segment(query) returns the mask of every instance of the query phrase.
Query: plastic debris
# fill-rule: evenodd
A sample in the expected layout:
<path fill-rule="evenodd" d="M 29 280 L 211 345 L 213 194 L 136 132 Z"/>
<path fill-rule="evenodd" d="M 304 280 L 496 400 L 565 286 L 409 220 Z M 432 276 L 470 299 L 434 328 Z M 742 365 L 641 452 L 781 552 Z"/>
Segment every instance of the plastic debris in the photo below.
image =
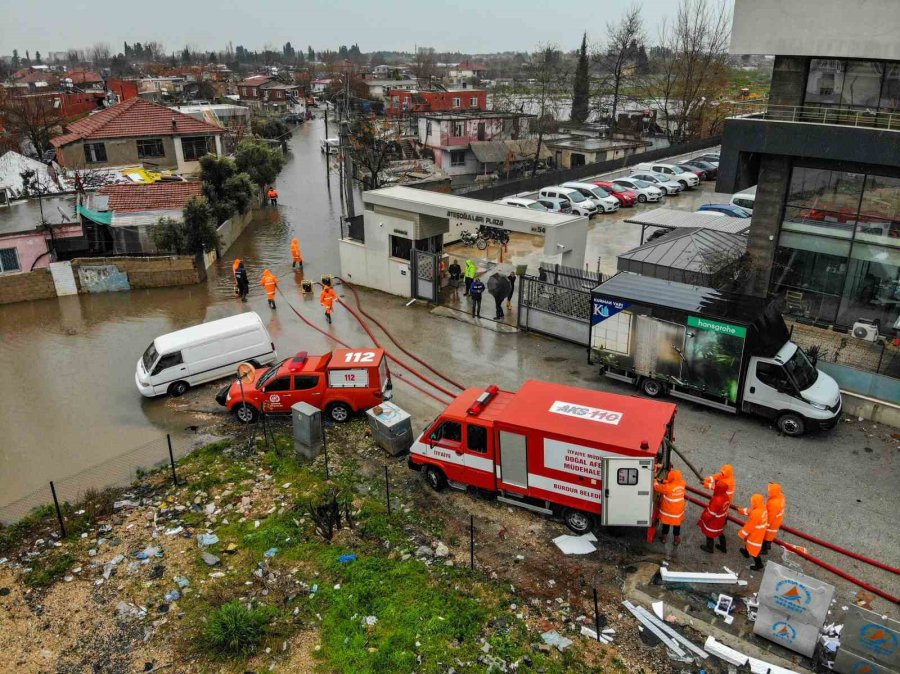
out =
<path fill-rule="evenodd" d="M 363 624 L 369 626 L 374 626 L 377 622 L 378 620 L 376 616 L 372 615 L 368 616 L 366 616 L 363 620 Z"/>
<path fill-rule="evenodd" d="M 357 555 L 350 553 L 352 554 L 344 554 L 338 557 L 338 563 L 347 563 L 352 562 L 357 560 Z"/>
<path fill-rule="evenodd" d="M 123 554 L 118 554 L 110 560 L 104 564 L 103 570 L 102 574 L 104 579 L 109 579 L 112 573 L 116 566 L 122 562 L 125 558 Z"/>
<path fill-rule="evenodd" d="M 176 576 L 173 581 L 182 589 L 189 586 L 190 582 L 188 578 L 181 576 Z"/>
<path fill-rule="evenodd" d="M 144 561 L 148 560 L 152 557 L 162 557 L 163 555 L 162 551 L 158 547 L 154 546 L 149 546 L 143 550 L 136 553 L 135 558 L 139 560 Z"/>
<path fill-rule="evenodd" d="M 742 666 L 748 663 L 753 674 L 797 674 L 794 671 L 774 665 L 770 663 L 747 656 L 719 642 L 714 637 L 709 636 L 704 645 L 705 651 L 731 664 L 738 666 Z"/>
<path fill-rule="evenodd" d="M 658 602 L 653 602 L 651 606 L 656 617 L 663 621 L 664 617 L 664 602 L 660 601 L 656 601 Z"/>
<path fill-rule="evenodd" d="M 726 573 L 681 572 L 672 571 L 666 567 L 661 567 L 660 572 L 662 582 L 673 583 L 722 584 L 739 584 L 737 575 L 732 572 Z"/>
<path fill-rule="evenodd" d="M 146 610 L 131 603 L 123 601 L 120 601 L 117 605 L 116 609 L 118 618 L 132 618 L 141 619 L 146 616 Z"/>
<path fill-rule="evenodd" d="M 174 602 L 180 599 L 181 593 L 177 590 L 172 590 L 164 595 L 164 600 L 167 602 Z"/>
<path fill-rule="evenodd" d="M 554 539 L 553 542 L 564 554 L 571 555 L 582 555 L 594 552 L 597 548 L 592 544 L 598 540 L 593 533 L 590 532 L 581 536 L 562 535 Z"/>
<path fill-rule="evenodd" d="M 197 538 L 198 546 L 202 547 L 206 547 L 217 544 L 219 540 L 218 536 L 214 534 L 200 534 Z"/>
<path fill-rule="evenodd" d="M 271 558 L 275 556 L 278 552 L 278 548 L 274 547 L 269 549 L 264 552 L 264 557 L 269 558 Z"/>
<path fill-rule="evenodd" d="M 606 644 L 611 644 L 612 640 L 610 636 L 606 634 L 601 632 L 599 639 L 595 630 L 583 624 L 580 631 L 582 635 L 596 641 L 600 641 Z"/>
<path fill-rule="evenodd" d="M 180 533 L 184 530 L 182 526 L 177 526 L 177 527 L 165 530 L 164 534 L 171 536 L 176 535 Z"/>
<path fill-rule="evenodd" d="M 205 551 L 202 556 L 203 561 L 209 566 L 214 566 L 220 563 L 220 558 Z"/>
<path fill-rule="evenodd" d="M 573 644 L 573 640 L 564 637 L 555 631 L 549 631 L 541 634 L 542 641 L 548 645 L 556 648 L 561 652 L 562 652 Z"/>

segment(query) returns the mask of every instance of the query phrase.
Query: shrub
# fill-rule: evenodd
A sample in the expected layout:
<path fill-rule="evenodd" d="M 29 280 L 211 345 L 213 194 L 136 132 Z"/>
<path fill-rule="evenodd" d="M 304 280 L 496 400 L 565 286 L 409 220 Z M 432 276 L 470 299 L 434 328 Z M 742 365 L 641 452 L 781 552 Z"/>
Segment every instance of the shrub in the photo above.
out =
<path fill-rule="evenodd" d="M 277 612 L 273 607 L 261 606 L 249 608 L 236 600 L 225 604 L 214 612 L 207 625 L 205 635 L 207 644 L 215 651 L 228 655 L 239 655 L 253 652 L 265 636 L 267 626 Z"/>

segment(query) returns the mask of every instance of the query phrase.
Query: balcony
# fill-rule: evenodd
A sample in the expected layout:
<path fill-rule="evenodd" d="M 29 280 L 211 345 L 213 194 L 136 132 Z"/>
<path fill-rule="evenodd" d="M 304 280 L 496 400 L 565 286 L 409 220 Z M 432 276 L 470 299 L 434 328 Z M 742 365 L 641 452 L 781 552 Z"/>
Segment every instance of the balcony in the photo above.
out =
<path fill-rule="evenodd" d="M 798 106 L 774 105 L 767 103 L 732 103 L 734 114 L 729 118 L 751 118 L 775 121 L 845 126 L 900 131 L 900 111 L 877 111 L 865 109 L 855 110 L 813 105 Z"/>

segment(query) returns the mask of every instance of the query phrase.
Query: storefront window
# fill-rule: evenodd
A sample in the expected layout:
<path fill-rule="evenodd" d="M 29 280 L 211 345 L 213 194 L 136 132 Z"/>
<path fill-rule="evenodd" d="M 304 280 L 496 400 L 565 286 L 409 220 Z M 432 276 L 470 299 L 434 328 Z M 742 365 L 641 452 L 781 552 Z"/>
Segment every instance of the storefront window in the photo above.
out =
<path fill-rule="evenodd" d="M 807 82 L 806 95 L 805 100 L 807 104 L 839 105 L 841 98 L 841 94 L 844 76 L 844 61 L 829 59 L 811 59 Z"/>
<path fill-rule="evenodd" d="M 880 109 L 887 112 L 896 111 L 900 111 L 900 64 L 895 64 L 886 65 L 881 91 L 881 95 L 879 105 Z"/>
<path fill-rule="evenodd" d="M 843 82 L 841 103 L 843 107 L 858 107 L 869 108 L 874 111 L 878 107 L 883 73 L 886 65 L 880 62 L 858 61 L 848 61 Z"/>
<path fill-rule="evenodd" d="M 900 249 L 870 245 L 857 241 L 852 248 L 847 277 L 837 323 L 848 326 L 860 319 L 878 320 L 883 334 L 890 334 L 893 327 L 900 330 Z"/>
<path fill-rule="evenodd" d="M 857 225 L 857 241 L 897 247 L 900 246 L 900 178 L 870 175 L 866 179 Z"/>
<path fill-rule="evenodd" d="M 894 62 L 827 59 L 811 59 L 807 79 L 804 104 L 808 108 L 822 108 L 822 112 L 804 111 L 807 117 L 804 121 L 835 124 L 848 123 L 859 125 L 861 119 L 866 122 L 862 125 L 879 127 L 889 123 L 887 115 L 900 109 L 900 64 Z"/>
<path fill-rule="evenodd" d="M 784 300 L 784 313 L 818 322 L 833 322 L 839 307 L 842 288 L 847 268 L 848 243 L 828 239 L 829 246 L 822 246 L 820 237 L 783 233 L 774 259 L 772 292 Z"/>

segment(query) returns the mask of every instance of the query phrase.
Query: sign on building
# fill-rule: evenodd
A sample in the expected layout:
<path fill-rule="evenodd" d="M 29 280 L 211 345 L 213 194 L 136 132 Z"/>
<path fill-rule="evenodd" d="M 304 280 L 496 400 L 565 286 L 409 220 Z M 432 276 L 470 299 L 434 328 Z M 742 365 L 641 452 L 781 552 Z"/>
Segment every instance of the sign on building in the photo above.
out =
<path fill-rule="evenodd" d="M 770 561 L 767 565 L 758 596 L 760 607 L 754 629 L 755 634 L 809 657 L 813 654 L 820 629 L 824 623 L 834 592 L 834 586 Z"/>
<path fill-rule="evenodd" d="M 843 674 L 857 674 L 862 671 L 872 674 L 900 672 L 900 623 L 863 608 L 852 606 L 848 612 L 841 635 L 841 646 L 835 664 L 835 669 Z M 858 668 L 864 665 L 868 669 L 862 670 Z"/>

